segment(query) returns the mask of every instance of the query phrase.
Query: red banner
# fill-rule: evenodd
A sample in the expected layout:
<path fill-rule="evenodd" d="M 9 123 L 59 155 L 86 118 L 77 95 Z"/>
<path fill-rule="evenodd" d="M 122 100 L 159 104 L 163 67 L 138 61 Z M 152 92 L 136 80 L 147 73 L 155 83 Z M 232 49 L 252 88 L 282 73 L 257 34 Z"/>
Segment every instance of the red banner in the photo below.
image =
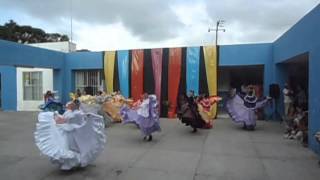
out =
<path fill-rule="evenodd" d="M 157 97 L 158 102 L 160 102 L 161 98 L 161 86 L 162 68 L 162 56 L 163 52 L 162 49 L 152 49 L 151 51 L 152 59 L 152 63 L 153 71 L 155 86 L 155 93 Z M 162 106 L 159 106 L 159 113 L 160 111 L 160 107 Z"/>
<path fill-rule="evenodd" d="M 143 69 L 144 59 L 144 51 L 142 50 L 132 50 L 132 55 L 131 74 L 131 96 L 133 99 L 134 100 L 138 100 L 143 93 L 143 85 L 144 73 Z"/>
<path fill-rule="evenodd" d="M 171 48 L 169 51 L 169 57 L 168 76 L 168 98 L 169 104 L 168 117 L 170 118 L 174 118 L 176 114 L 177 100 L 178 93 L 181 73 L 182 53 L 182 52 L 181 48 Z"/>

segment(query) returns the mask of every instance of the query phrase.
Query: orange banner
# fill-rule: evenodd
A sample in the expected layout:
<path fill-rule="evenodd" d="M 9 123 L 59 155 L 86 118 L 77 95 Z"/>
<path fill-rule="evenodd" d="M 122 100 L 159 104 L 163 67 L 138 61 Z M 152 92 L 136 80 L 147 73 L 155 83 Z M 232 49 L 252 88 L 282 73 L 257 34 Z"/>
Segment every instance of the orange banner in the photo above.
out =
<path fill-rule="evenodd" d="M 159 102 L 161 101 L 161 92 L 162 68 L 162 60 L 163 50 L 159 48 L 160 49 L 153 49 L 151 50 L 152 62 L 154 78 L 155 86 L 155 93 Z M 161 112 L 161 106 L 159 106 L 159 112 Z"/>
<path fill-rule="evenodd" d="M 181 73 L 182 53 L 182 52 L 181 48 L 171 48 L 169 51 L 169 56 L 168 75 L 168 99 L 169 103 L 168 116 L 170 118 L 174 118 L 176 115 L 177 99 L 179 88 L 180 79 Z"/>
<path fill-rule="evenodd" d="M 131 96 L 133 99 L 134 100 L 138 100 L 143 93 L 143 85 L 144 73 L 143 69 L 144 61 L 144 51 L 142 50 L 132 50 L 132 55 L 131 74 Z"/>

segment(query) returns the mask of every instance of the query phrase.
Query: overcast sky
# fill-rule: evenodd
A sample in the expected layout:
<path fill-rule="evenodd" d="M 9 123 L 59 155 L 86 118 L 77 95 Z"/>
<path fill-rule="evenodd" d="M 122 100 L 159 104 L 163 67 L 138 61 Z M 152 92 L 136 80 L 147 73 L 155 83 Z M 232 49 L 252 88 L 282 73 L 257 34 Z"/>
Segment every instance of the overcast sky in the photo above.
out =
<path fill-rule="evenodd" d="M 319 4 L 320 0 L 200 0 L 71 0 L 51 0 L 0 0 L 0 23 L 3 24 L 11 19 L 22 25 L 30 25 L 41 28 L 47 32 L 56 32 L 66 34 L 70 36 L 70 18 L 72 13 L 73 21 L 73 40 L 77 45 L 78 49 L 103 50 L 143 48 L 163 47 L 186 46 L 195 46 L 213 44 L 215 39 L 215 33 L 208 33 L 208 27 L 214 27 L 217 20 L 221 19 L 225 20 L 226 33 L 219 33 L 219 44 L 235 44 L 252 43 L 271 42 L 275 40 L 312 9 Z"/>

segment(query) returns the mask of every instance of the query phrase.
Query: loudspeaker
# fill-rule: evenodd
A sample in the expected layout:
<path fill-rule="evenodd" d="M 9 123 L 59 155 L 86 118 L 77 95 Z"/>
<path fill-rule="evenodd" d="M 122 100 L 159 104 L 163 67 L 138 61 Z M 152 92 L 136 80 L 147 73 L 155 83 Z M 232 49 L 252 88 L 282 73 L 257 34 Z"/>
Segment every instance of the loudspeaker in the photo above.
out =
<path fill-rule="evenodd" d="M 278 99 L 280 96 L 280 88 L 278 84 L 270 84 L 269 89 L 269 96 L 275 99 Z"/>

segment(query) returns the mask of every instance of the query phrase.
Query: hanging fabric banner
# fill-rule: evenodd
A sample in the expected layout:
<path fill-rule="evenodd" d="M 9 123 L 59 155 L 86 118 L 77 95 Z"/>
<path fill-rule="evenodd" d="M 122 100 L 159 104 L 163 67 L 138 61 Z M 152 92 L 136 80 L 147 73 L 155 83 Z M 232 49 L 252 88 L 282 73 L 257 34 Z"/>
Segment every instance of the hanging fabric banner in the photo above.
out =
<path fill-rule="evenodd" d="M 209 92 L 209 96 L 212 96 L 217 95 L 217 50 L 216 46 L 206 46 L 208 47 L 203 47 L 204 58 L 205 62 L 206 72 Z M 216 116 L 217 112 L 217 105 L 215 104 L 213 108 L 212 113 L 213 114 Z"/>
<path fill-rule="evenodd" d="M 116 91 L 120 91 L 120 87 L 119 76 L 118 59 L 118 54 L 116 50 L 115 56 L 114 71 L 113 87 L 113 91 L 116 92 Z"/>
<path fill-rule="evenodd" d="M 162 49 L 152 49 L 151 51 L 152 61 L 152 65 L 154 78 L 155 88 L 155 93 L 159 102 L 160 102 L 161 96 L 161 89 L 162 65 L 162 56 L 163 52 Z M 161 105 L 160 107 L 159 105 L 159 111 L 160 109 Z"/>
<path fill-rule="evenodd" d="M 181 48 L 170 48 L 169 53 L 169 58 L 168 77 L 168 98 L 169 104 L 168 117 L 170 118 L 174 118 L 176 113 L 177 102 L 177 98 L 179 89 L 179 84 L 180 80 L 181 72 L 182 53 Z"/>
<path fill-rule="evenodd" d="M 187 81 L 186 86 L 187 84 L 187 92 L 191 91 L 192 90 L 194 91 L 195 95 L 199 95 L 199 69 L 200 61 L 199 63 L 200 52 L 200 48 L 198 47 L 188 47 L 187 50 L 187 62 L 186 67 L 187 65 L 187 70 L 186 75 Z"/>
<path fill-rule="evenodd" d="M 104 72 L 105 76 L 106 92 L 109 94 L 113 92 L 114 91 L 113 87 L 114 73 L 115 55 L 115 51 L 106 51 L 104 54 Z"/>
<path fill-rule="evenodd" d="M 155 94 L 155 85 L 153 69 L 152 60 L 152 54 L 151 49 L 144 49 L 144 66 L 143 64 L 144 69 L 144 71 L 143 69 L 145 75 L 143 81 L 143 91 L 146 93 L 151 94 Z"/>
<path fill-rule="evenodd" d="M 143 93 L 143 85 L 144 73 L 143 69 L 144 61 L 144 51 L 142 50 L 132 50 L 132 54 L 131 73 L 131 95 L 133 99 L 134 100 L 138 100 Z"/>
<path fill-rule="evenodd" d="M 167 101 L 168 103 L 168 75 L 169 57 L 169 48 L 163 48 L 162 65 L 162 69 L 161 86 L 161 98 L 159 102 L 160 107 L 161 105 L 160 112 L 160 116 L 163 117 L 167 117 L 168 115 L 168 106 Z"/>
<path fill-rule="evenodd" d="M 181 77 L 180 76 L 179 90 L 178 95 L 182 94 L 186 94 L 187 90 L 186 83 L 186 71 L 187 73 L 186 67 L 186 63 L 187 51 L 187 47 L 183 47 L 181 51 L 182 51 L 181 69 L 180 75 Z"/>
<path fill-rule="evenodd" d="M 199 80 L 199 94 L 208 94 L 209 96 L 208 83 L 206 71 L 206 67 L 205 65 L 204 54 L 203 47 L 200 47 L 200 63 L 199 67 L 200 65 L 199 72 L 200 70 L 199 77 L 200 75 Z"/>
<path fill-rule="evenodd" d="M 118 69 L 120 86 L 120 91 L 123 96 L 127 98 L 129 98 L 129 51 L 127 50 L 121 50 L 117 52 Z"/>

